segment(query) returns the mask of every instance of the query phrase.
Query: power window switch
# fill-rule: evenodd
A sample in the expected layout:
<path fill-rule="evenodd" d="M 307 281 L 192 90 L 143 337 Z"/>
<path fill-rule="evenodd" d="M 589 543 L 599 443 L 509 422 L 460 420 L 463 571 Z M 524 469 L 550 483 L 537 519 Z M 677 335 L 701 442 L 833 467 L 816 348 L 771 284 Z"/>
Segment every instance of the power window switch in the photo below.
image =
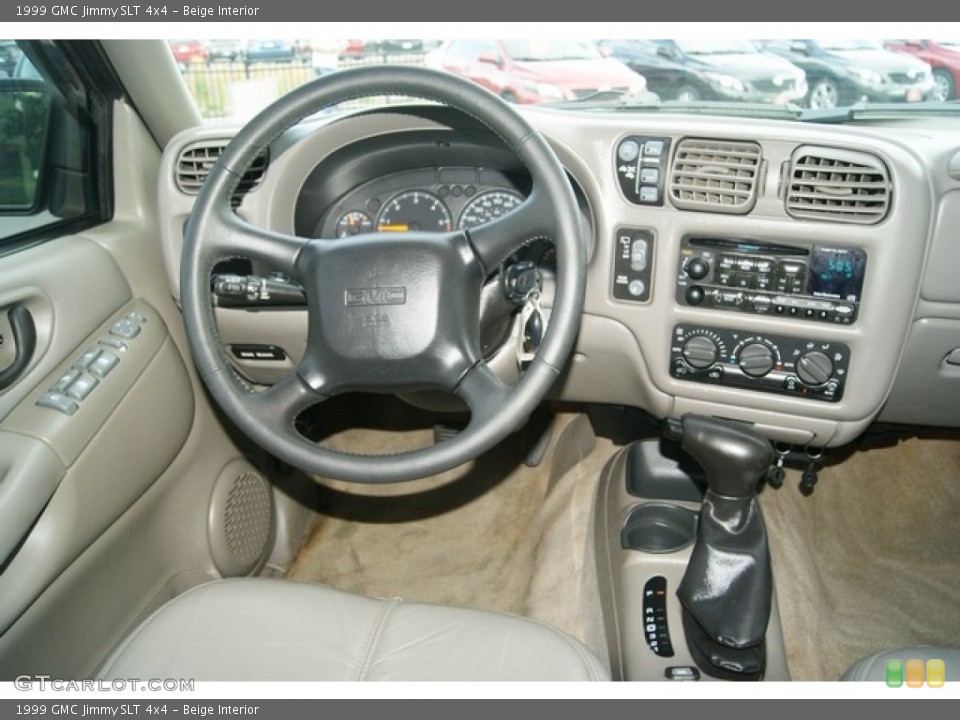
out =
<path fill-rule="evenodd" d="M 68 397 L 78 401 L 83 401 L 94 389 L 100 383 L 97 379 L 89 375 L 83 375 L 74 382 L 69 388 L 66 393 Z"/>
<path fill-rule="evenodd" d="M 73 364 L 73 369 L 82 370 L 86 369 L 97 359 L 101 352 L 99 348 L 94 347 L 86 350 Z"/>
<path fill-rule="evenodd" d="M 53 409 L 70 416 L 74 415 L 80 407 L 77 403 L 61 393 L 47 392 L 37 400 L 36 405 L 42 407 Z"/>
<path fill-rule="evenodd" d="M 63 374 L 49 389 L 48 392 L 58 394 L 64 393 L 67 389 L 80 375 L 80 370 L 74 369 L 70 369 Z"/>
<path fill-rule="evenodd" d="M 92 375 L 98 378 L 105 378 L 119 362 L 118 356 L 105 350 L 88 368 L 88 372 Z"/>

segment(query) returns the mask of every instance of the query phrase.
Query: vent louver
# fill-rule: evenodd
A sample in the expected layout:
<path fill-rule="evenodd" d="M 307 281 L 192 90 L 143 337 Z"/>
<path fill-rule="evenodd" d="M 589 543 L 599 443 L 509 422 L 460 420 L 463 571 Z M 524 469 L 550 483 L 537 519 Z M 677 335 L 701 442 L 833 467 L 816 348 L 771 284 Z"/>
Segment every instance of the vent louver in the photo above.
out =
<path fill-rule="evenodd" d="M 185 194 L 196 195 L 227 145 L 226 141 L 213 140 L 211 141 L 194 143 L 187 146 L 181 151 L 177 163 L 175 178 L 178 189 Z M 238 207 L 244 196 L 258 185 L 266 171 L 268 160 L 265 151 L 257 156 L 240 181 L 231 199 L 232 207 Z"/>
<path fill-rule="evenodd" d="M 670 178 L 669 192 L 674 206 L 681 209 L 737 214 L 744 214 L 750 211 L 756 202 L 757 184 L 761 160 L 761 148 L 757 143 L 698 139 L 684 139 L 677 146 Z"/>
<path fill-rule="evenodd" d="M 785 205 L 787 213 L 796 218 L 819 220 L 845 223 L 874 224 L 884 219 L 888 213 L 892 189 L 887 170 L 880 159 L 869 154 L 836 149 L 802 146 L 795 151 L 791 159 Z"/>

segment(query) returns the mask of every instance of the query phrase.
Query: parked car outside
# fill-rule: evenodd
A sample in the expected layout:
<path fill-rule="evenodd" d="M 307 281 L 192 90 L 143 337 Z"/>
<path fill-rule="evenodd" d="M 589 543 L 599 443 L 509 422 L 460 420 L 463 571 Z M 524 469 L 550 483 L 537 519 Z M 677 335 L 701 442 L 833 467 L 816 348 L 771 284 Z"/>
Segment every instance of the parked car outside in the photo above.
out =
<path fill-rule="evenodd" d="M 550 38 L 531 40 L 481 40 L 467 39 L 447 41 L 426 56 L 424 62 L 427 66 L 442 69 L 470 79 L 509 101 L 519 103 L 536 103 L 572 100 L 611 90 L 631 94 L 641 94 L 646 88 L 646 80 L 618 60 L 604 57 L 595 46 L 579 40 Z"/>
<path fill-rule="evenodd" d="M 647 89 L 666 99 L 682 101 L 721 100 L 783 104 L 800 101 L 807 95 L 807 86 L 804 72 L 783 58 L 762 52 L 749 40 L 722 38 L 718 39 L 703 38 L 692 40 L 604 40 L 597 42 L 601 51 L 619 60 L 646 78 Z"/>
<path fill-rule="evenodd" d="M 910 54 L 930 65 L 932 69 L 934 89 L 930 97 L 932 101 L 947 101 L 957 99 L 957 88 L 960 83 L 960 39 L 932 40 L 898 39 L 886 41 L 883 45 L 889 49 Z"/>
<path fill-rule="evenodd" d="M 208 51 L 206 46 L 200 40 L 174 40 L 169 43 L 175 59 L 182 71 L 190 63 L 196 61 L 206 61 L 208 57 Z"/>
<path fill-rule="evenodd" d="M 292 62 L 296 56 L 296 49 L 292 41 L 280 39 L 256 39 L 248 42 L 245 50 L 244 61 L 249 64 L 257 62 Z"/>
<path fill-rule="evenodd" d="M 218 40 L 211 40 L 206 43 L 207 59 L 208 64 L 220 61 L 237 62 L 243 60 L 243 46 L 240 40 L 230 39 L 220 39 Z"/>
<path fill-rule="evenodd" d="M 805 71 L 809 89 L 806 103 L 813 109 L 826 109 L 862 102 L 918 102 L 928 100 L 935 88 L 930 67 L 927 63 L 905 55 L 885 49 L 879 41 L 848 39 L 814 40 L 767 40 L 761 44 L 763 49 L 780 55 Z"/>

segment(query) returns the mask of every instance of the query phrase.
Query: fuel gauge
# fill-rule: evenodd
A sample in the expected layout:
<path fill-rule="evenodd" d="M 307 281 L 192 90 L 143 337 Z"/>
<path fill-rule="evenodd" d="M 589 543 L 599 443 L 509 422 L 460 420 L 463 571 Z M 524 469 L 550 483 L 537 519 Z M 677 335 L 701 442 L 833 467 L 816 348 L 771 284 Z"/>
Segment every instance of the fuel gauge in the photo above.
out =
<path fill-rule="evenodd" d="M 354 210 L 346 213 L 338 220 L 336 227 L 336 236 L 340 238 L 352 236 L 360 234 L 373 232 L 374 227 L 372 218 L 363 211 Z"/>

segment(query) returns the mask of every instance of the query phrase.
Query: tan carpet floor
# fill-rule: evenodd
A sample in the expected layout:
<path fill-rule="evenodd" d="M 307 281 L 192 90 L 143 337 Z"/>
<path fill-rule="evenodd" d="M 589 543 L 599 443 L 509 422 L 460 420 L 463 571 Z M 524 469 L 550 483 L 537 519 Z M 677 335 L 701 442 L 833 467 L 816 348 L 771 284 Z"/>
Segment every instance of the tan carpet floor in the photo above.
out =
<path fill-rule="evenodd" d="M 288 578 L 322 583 L 376 597 L 400 596 L 407 600 L 497 610 L 534 617 L 562 628 L 602 652 L 595 578 L 588 550 L 594 497 L 601 467 L 617 448 L 609 441 L 597 439 L 584 415 L 569 413 L 554 417 L 551 438 L 542 464 L 529 468 L 522 462 L 538 433 L 518 433 L 478 460 L 433 478 L 392 486 L 358 486 L 322 480 L 316 518 L 287 574 Z M 433 442 L 431 430 L 390 427 L 351 429 L 331 435 L 323 444 L 341 450 L 376 448 L 376 453 L 391 453 Z"/>
<path fill-rule="evenodd" d="M 287 575 L 369 595 L 513 612 L 546 621 L 585 641 L 600 657 L 606 657 L 592 551 L 594 494 L 602 467 L 618 448 L 608 440 L 596 438 L 585 416 L 562 412 L 554 417 L 551 439 L 541 466 L 529 468 L 522 461 L 539 436 L 536 431 L 517 433 L 484 458 L 433 478 L 397 486 L 373 487 L 321 481 L 316 502 L 317 516 Z M 768 528 L 790 670 L 794 680 L 836 680 L 853 661 L 871 652 L 912 644 L 960 645 L 960 440 L 909 439 L 893 447 L 835 456 L 822 471 L 814 494 L 805 497 L 798 490 L 799 472 L 791 471 L 781 490 L 763 489 L 760 500 Z M 323 444 L 339 449 L 392 453 L 433 442 L 431 430 L 408 426 L 410 407 L 399 406 L 374 427 L 328 432 Z"/>
<path fill-rule="evenodd" d="M 834 681 L 857 659 L 872 652 L 915 644 L 960 646 L 960 440 L 912 439 L 893 447 L 855 453 L 823 470 L 814 492 L 807 498 L 798 491 L 799 473 L 791 471 L 783 488 L 761 492 L 761 505 L 767 522 L 790 669 L 794 680 Z"/>

